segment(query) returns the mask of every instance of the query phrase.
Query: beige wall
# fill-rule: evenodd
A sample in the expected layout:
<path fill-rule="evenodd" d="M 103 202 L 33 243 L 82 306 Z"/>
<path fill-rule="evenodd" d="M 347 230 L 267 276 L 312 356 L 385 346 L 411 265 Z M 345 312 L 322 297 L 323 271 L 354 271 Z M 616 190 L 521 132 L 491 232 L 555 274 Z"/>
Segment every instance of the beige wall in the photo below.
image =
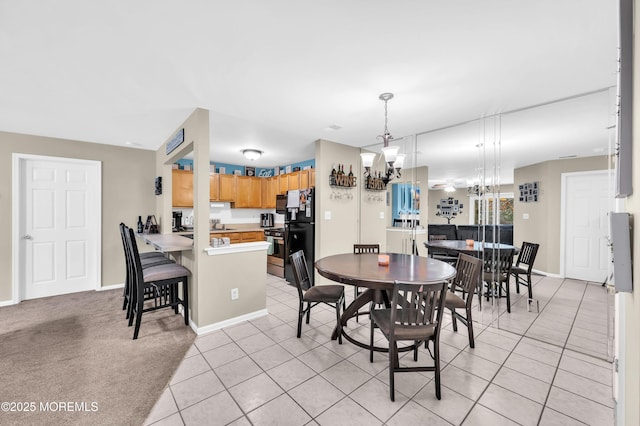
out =
<path fill-rule="evenodd" d="M 443 190 L 429 190 L 429 197 L 428 220 L 428 224 L 447 224 L 446 218 L 436 215 L 437 211 L 437 206 L 441 199 L 451 197 L 458 200 L 463 204 L 462 214 L 451 220 L 451 224 L 460 225 L 466 225 L 470 223 L 469 215 L 473 208 L 470 201 L 470 197 L 466 188 L 458 188 L 454 193 L 448 193 Z M 514 193 L 514 185 L 510 184 L 500 185 L 500 193 Z"/>
<path fill-rule="evenodd" d="M 514 244 L 519 245 L 524 241 L 536 242 L 540 244 L 534 268 L 539 271 L 551 274 L 560 274 L 561 194 L 561 175 L 565 173 L 595 170 L 606 170 L 608 166 L 608 156 L 596 156 L 591 157 L 549 161 L 517 169 L 514 172 L 514 187 L 524 183 L 538 181 L 540 186 L 539 191 L 539 201 L 534 203 L 520 203 L 516 193 L 514 203 Z M 525 213 L 529 215 L 529 219 L 522 219 Z"/>
<path fill-rule="evenodd" d="M 634 254 L 640 253 L 640 240 L 639 221 L 635 217 L 634 221 L 632 240 L 634 257 L 633 274 L 635 280 L 633 293 L 624 293 L 618 295 L 621 328 L 617 338 L 622 341 L 621 366 L 620 374 L 624 376 L 624 383 L 621 390 L 621 394 L 624 399 L 624 411 L 620 413 L 620 419 L 619 424 L 634 425 L 640 425 L 640 335 L 638 328 L 640 321 L 640 303 L 639 290 L 640 264 Z M 638 193 L 640 189 L 640 175 L 638 171 L 640 167 L 640 113 L 640 85 L 636 83 L 640 81 L 640 34 L 635 31 L 634 40 L 634 73 L 633 107 L 634 111 L 633 124 L 633 182 L 634 194 L 626 199 L 626 211 L 635 216 L 640 215 L 640 197 Z M 636 4 L 634 11 L 635 23 L 640 22 L 640 7 Z"/>
<path fill-rule="evenodd" d="M 12 226 L 9 220 L 12 214 L 12 153 L 19 153 L 101 161 L 102 165 L 102 278 L 102 286 L 122 284 L 124 280 L 125 269 L 122 245 L 118 227 L 120 221 L 135 227 L 138 215 L 144 216 L 155 213 L 154 181 L 155 173 L 154 152 L 145 150 L 28 135 L 0 132 L 0 216 L 4 219 L 0 225 L 4 237 L 0 242 L 0 302 L 12 300 L 11 232 Z"/>
<path fill-rule="evenodd" d="M 359 216 L 359 189 L 362 183 L 361 173 L 357 173 L 357 187 L 352 189 L 334 189 L 329 184 L 329 177 L 333 164 L 357 165 L 360 169 L 360 149 L 324 140 L 317 140 L 315 147 L 316 169 L 316 196 L 315 255 L 316 259 L 335 254 L 353 251 L 353 244 L 358 242 Z M 353 199 L 336 199 L 331 197 L 332 193 L 353 194 Z M 321 277 L 316 272 L 316 283 L 321 284 L 330 282 Z M 330 220 L 325 219 L 325 212 L 330 212 L 331 216 Z"/>
<path fill-rule="evenodd" d="M 437 189 L 439 190 L 429 190 L 428 215 L 427 219 L 429 224 L 448 224 L 447 219 L 441 216 L 437 216 L 436 214 L 438 210 L 436 206 L 439 204 L 441 199 L 445 199 L 451 196 L 455 199 L 459 200 L 459 203 L 463 204 L 462 214 L 458 215 L 456 218 L 451 220 L 450 224 L 461 225 L 465 225 L 469 223 L 469 198 L 466 189 L 458 189 L 452 193 L 448 193 L 443 190 Z"/>

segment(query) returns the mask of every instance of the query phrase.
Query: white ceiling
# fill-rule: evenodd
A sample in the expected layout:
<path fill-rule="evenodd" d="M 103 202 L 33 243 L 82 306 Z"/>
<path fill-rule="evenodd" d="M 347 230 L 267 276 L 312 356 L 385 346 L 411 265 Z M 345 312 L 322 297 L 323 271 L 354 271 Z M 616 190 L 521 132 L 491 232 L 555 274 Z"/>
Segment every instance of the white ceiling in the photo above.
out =
<path fill-rule="evenodd" d="M 428 164 L 433 181 L 468 180 L 478 164 L 479 121 L 438 132 L 434 130 L 502 113 L 503 182 L 512 174 L 509 168 L 574 154 L 580 156 L 606 154 L 616 80 L 617 36 L 617 5 L 611 0 L 548 0 L 528 1 L 498 0 L 442 2 L 413 0 L 380 1 L 374 0 L 175 1 L 155 0 L 89 2 L 82 0 L 37 1 L 0 0 L 0 130 L 156 150 L 197 106 L 211 110 L 212 161 L 244 165 L 240 151 L 245 148 L 263 149 L 265 155 L 253 164 L 262 168 L 314 158 L 313 141 L 322 138 L 357 147 L 372 146 L 383 129 L 383 103 L 377 98 L 381 92 L 394 92 L 395 98 L 389 102 L 389 131 L 396 137 L 418 134 L 418 165 Z M 504 113 L 563 99 L 569 100 L 509 114 Z M 326 130 L 330 125 L 341 125 L 341 130 Z"/>

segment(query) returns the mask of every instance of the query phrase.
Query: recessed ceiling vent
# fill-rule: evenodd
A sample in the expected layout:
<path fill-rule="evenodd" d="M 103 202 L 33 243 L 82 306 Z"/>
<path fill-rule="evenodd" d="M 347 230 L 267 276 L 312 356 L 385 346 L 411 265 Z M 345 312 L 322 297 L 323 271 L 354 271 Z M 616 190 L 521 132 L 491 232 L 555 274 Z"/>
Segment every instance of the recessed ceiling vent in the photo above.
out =
<path fill-rule="evenodd" d="M 576 155 L 565 155 L 567 156 L 563 156 L 557 157 L 560 159 L 576 158 L 578 156 Z"/>
<path fill-rule="evenodd" d="M 339 130 L 343 128 L 342 126 L 335 124 L 333 124 L 325 128 L 325 130 L 330 131 L 335 131 Z"/>

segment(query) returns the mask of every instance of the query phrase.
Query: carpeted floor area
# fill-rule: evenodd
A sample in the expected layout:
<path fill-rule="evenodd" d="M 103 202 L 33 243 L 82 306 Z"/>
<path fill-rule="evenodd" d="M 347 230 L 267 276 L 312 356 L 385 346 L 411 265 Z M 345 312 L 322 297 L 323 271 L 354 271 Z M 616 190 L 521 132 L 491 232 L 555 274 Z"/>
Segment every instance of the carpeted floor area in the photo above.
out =
<path fill-rule="evenodd" d="M 196 337 L 191 328 L 185 326 L 183 317 L 168 309 L 144 314 L 139 339 L 132 341 L 133 329 L 128 327 L 122 309 L 122 289 L 99 292 L 92 291 L 25 301 L 17 305 L 0 308 L 0 404 L 0 424 L 100 424 L 137 425 L 142 424 Z"/>

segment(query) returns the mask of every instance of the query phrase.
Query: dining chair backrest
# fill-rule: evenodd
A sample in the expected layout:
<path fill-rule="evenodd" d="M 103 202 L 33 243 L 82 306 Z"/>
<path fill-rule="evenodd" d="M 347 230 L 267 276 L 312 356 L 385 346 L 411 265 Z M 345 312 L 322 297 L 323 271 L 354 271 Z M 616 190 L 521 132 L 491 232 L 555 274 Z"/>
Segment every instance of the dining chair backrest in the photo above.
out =
<path fill-rule="evenodd" d="M 516 263 L 516 266 L 523 264 L 527 265 L 528 269 L 528 273 L 530 273 L 534 263 L 537 253 L 539 246 L 539 244 L 527 242 L 523 242 L 521 250 L 518 255 Z"/>
<path fill-rule="evenodd" d="M 447 286 L 447 282 L 435 283 L 409 283 L 401 282 L 396 280 L 394 284 L 391 307 L 390 322 L 390 339 L 395 341 L 394 334 L 398 334 L 398 339 L 401 339 L 402 329 L 409 328 L 439 329 L 446 295 Z"/>
<path fill-rule="evenodd" d="M 514 254 L 514 249 L 501 249 L 497 250 L 491 249 L 485 249 L 483 253 L 484 257 L 484 272 L 491 272 L 504 276 L 509 274 L 512 266 Z"/>
<path fill-rule="evenodd" d="M 455 267 L 456 269 L 456 275 L 452 281 L 451 290 L 455 292 L 457 290 L 461 291 L 469 296 L 473 296 L 476 287 L 479 281 L 479 277 L 482 267 L 482 260 L 472 256 L 460 253 Z"/>
<path fill-rule="evenodd" d="M 446 235 L 429 235 L 429 241 L 434 241 L 447 240 L 447 239 Z"/>
<path fill-rule="evenodd" d="M 294 278 L 300 299 L 302 299 L 304 291 L 306 291 L 313 286 L 310 279 L 305 256 L 303 251 L 299 250 L 289 256 L 292 267 L 294 274 Z"/>
<path fill-rule="evenodd" d="M 380 252 L 380 245 L 378 244 L 354 244 L 353 247 L 353 253 L 355 254 L 374 253 L 376 254 Z"/>

